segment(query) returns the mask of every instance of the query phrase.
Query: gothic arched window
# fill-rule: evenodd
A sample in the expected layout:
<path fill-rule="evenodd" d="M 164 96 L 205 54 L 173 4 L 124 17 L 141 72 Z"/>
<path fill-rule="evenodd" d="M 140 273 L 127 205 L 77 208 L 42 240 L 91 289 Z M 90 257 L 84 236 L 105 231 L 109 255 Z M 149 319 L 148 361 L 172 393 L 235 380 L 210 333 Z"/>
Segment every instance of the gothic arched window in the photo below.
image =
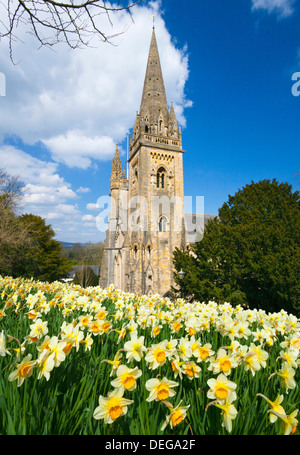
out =
<path fill-rule="evenodd" d="M 159 232 L 166 232 L 167 230 L 167 218 L 165 216 L 161 216 L 159 219 L 158 225 L 159 227 Z"/>
<path fill-rule="evenodd" d="M 157 174 L 157 188 L 164 188 L 165 184 L 165 172 L 166 172 L 164 168 L 162 167 L 158 169 Z"/>

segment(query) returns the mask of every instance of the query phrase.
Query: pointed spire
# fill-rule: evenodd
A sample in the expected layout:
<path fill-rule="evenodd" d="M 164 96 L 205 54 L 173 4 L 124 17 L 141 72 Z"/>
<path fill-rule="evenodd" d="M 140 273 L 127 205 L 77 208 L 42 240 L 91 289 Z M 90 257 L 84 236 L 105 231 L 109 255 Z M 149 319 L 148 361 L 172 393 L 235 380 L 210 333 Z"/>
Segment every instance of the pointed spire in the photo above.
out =
<path fill-rule="evenodd" d="M 111 189 L 116 187 L 120 187 L 122 184 L 123 175 L 122 170 L 122 164 L 120 159 L 119 152 L 118 143 L 116 146 L 115 154 L 112 163 L 112 169 L 110 183 L 111 181 Z"/>
<path fill-rule="evenodd" d="M 116 148 L 114 158 L 112 162 L 112 173 L 117 173 L 122 172 L 122 166 L 119 154 L 119 150 L 118 145 L 117 143 Z"/>
<path fill-rule="evenodd" d="M 167 101 L 161 67 L 155 32 L 155 28 L 153 27 L 152 35 L 149 52 L 144 84 L 140 110 L 140 115 L 143 122 L 148 123 L 149 132 L 152 124 L 154 126 L 157 121 L 160 111 L 162 114 L 166 124 L 168 123 L 168 108 Z"/>

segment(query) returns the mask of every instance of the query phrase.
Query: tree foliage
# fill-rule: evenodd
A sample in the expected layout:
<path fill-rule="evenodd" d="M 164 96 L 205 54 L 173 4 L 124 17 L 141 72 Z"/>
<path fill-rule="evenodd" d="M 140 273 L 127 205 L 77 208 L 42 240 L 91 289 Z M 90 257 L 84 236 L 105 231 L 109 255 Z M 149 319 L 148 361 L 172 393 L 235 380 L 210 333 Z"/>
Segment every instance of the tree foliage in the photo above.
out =
<path fill-rule="evenodd" d="M 181 286 L 183 294 L 193 299 L 206 301 L 210 300 L 227 301 L 233 304 L 244 304 L 252 308 L 263 308 L 270 311 L 279 311 L 283 309 L 292 312 L 300 312 L 300 295 L 299 274 L 300 252 L 299 244 L 300 232 L 299 191 L 292 192 L 292 187 L 286 183 L 279 183 L 275 180 L 265 180 L 246 185 L 233 196 L 229 195 L 228 200 L 219 210 L 219 217 L 208 223 L 203 239 L 192 246 L 190 251 L 184 252 L 177 249 L 174 254 L 175 267 L 177 271 L 181 268 L 186 272 L 182 282 L 176 276 L 176 282 Z"/>
<path fill-rule="evenodd" d="M 55 233 L 50 225 L 46 225 L 45 220 L 38 216 L 30 214 L 25 214 L 20 217 L 19 222 L 27 231 L 28 245 L 26 249 L 20 253 L 20 259 L 18 267 L 14 271 L 17 276 L 21 276 L 26 278 L 32 277 L 41 281 L 54 281 L 66 276 L 67 272 L 71 270 L 71 265 L 63 255 L 61 242 L 55 240 Z"/>
<path fill-rule="evenodd" d="M 25 227 L 20 225 L 19 222 L 17 213 L 21 199 L 21 192 L 23 184 L 18 178 L 10 176 L 4 171 L 0 169 L 0 273 L 5 275 L 10 274 L 18 261 L 18 256 L 21 249 L 26 247 L 27 241 L 27 232 Z"/>

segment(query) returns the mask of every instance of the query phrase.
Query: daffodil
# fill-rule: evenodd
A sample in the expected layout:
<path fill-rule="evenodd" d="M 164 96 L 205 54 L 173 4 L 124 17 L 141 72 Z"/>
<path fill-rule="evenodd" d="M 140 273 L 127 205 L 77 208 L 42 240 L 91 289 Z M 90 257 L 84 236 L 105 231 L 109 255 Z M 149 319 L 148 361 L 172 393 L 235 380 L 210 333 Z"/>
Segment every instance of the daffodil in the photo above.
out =
<path fill-rule="evenodd" d="M 87 334 L 85 338 L 81 341 L 81 344 L 83 344 L 85 352 L 88 350 L 90 351 L 91 349 L 91 345 L 93 344 L 93 340 L 89 334 Z"/>
<path fill-rule="evenodd" d="M 177 348 L 178 352 L 179 355 L 182 360 L 187 361 L 192 356 L 192 352 L 189 340 L 188 340 L 184 338 L 180 338 L 179 343 Z"/>
<path fill-rule="evenodd" d="M 182 365 L 182 368 L 183 374 L 184 372 L 191 381 L 194 378 L 198 378 L 200 374 L 201 368 L 193 361 L 188 361 Z"/>
<path fill-rule="evenodd" d="M 276 401 L 272 401 L 268 398 L 262 394 L 258 393 L 257 396 L 259 396 L 263 398 L 268 403 L 272 410 L 279 414 L 284 415 L 285 415 L 285 411 L 281 404 L 283 400 L 283 395 L 279 395 L 275 400 Z M 273 423 L 277 420 L 278 416 L 276 414 L 272 413 L 270 413 L 269 418 L 270 418 L 270 422 Z"/>
<path fill-rule="evenodd" d="M 99 406 L 95 408 L 93 416 L 96 420 L 103 419 L 106 424 L 112 423 L 118 418 L 126 414 L 128 410 L 128 406 L 135 401 L 127 399 L 123 397 L 124 390 L 123 388 L 119 388 L 112 391 L 113 392 L 109 392 L 107 397 L 99 396 Z"/>
<path fill-rule="evenodd" d="M 297 362 L 298 357 L 298 353 L 296 350 L 292 349 L 287 349 L 285 350 L 280 352 L 280 357 L 277 358 L 277 360 L 282 359 L 290 365 L 291 367 L 296 369 L 298 367 Z"/>
<path fill-rule="evenodd" d="M 48 329 L 47 324 L 48 326 L 48 321 L 43 321 L 42 319 L 38 318 L 30 327 L 30 338 L 37 340 L 41 338 L 47 334 L 48 333 Z"/>
<path fill-rule="evenodd" d="M 136 379 L 140 377 L 142 375 L 142 371 L 136 367 L 132 369 L 129 368 L 125 365 L 120 365 L 118 369 L 117 370 L 117 377 L 111 383 L 112 386 L 116 388 L 123 387 L 127 390 L 131 391 L 135 389 L 136 387 Z"/>
<path fill-rule="evenodd" d="M 298 422 L 296 418 L 297 414 L 298 414 L 298 410 L 293 411 L 290 415 L 282 414 L 279 413 L 273 410 L 269 410 L 269 412 L 275 415 L 281 419 L 283 424 L 284 431 L 284 435 L 289 435 L 289 434 L 294 432 L 297 426 Z"/>
<path fill-rule="evenodd" d="M 66 341 L 59 341 L 58 336 L 54 336 L 49 340 L 48 344 L 48 348 L 51 353 L 53 353 L 53 356 L 54 366 L 57 367 L 65 360 L 66 356 L 64 350 L 66 346 Z"/>
<path fill-rule="evenodd" d="M 220 348 L 217 353 L 217 355 L 214 360 L 213 358 L 211 361 L 209 367 L 208 365 L 208 370 L 211 371 L 212 370 L 214 374 L 217 374 L 221 372 L 227 376 L 231 373 L 232 368 L 234 368 L 237 366 L 237 362 L 234 356 L 232 355 L 228 355 L 225 349 L 224 348 Z"/>
<path fill-rule="evenodd" d="M 262 349 L 261 345 L 256 345 L 255 343 L 251 343 L 249 349 L 251 351 L 255 352 L 255 353 L 257 356 L 257 360 L 260 365 L 264 368 L 266 368 L 266 360 L 268 359 L 269 355 L 264 349 Z"/>
<path fill-rule="evenodd" d="M 31 360 L 33 355 L 29 354 L 22 360 L 21 364 L 17 364 L 17 369 L 11 373 L 10 374 L 8 378 L 9 381 L 12 381 L 17 380 L 17 386 L 20 387 L 23 383 L 25 379 L 26 378 L 31 376 L 33 372 L 33 369 L 36 364 L 36 360 Z"/>
<path fill-rule="evenodd" d="M 175 380 L 179 374 L 180 379 L 182 379 L 182 365 L 185 363 L 179 357 L 177 353 L 175 353 L 175 355 L 170 359 L 171 361 L 172 370 L 174 374 Z"/>
<path fill-rule="evenodd" d="M 145 385 L 146 388 L 150 393 L 146 401 L 149 402 L 154 400 L 159 401 L 165 400 L 175 395 L 177 393 L 172 389 L 179 385 L 177 382 L 170 380 L 165 377 L 161 380 L 157 378 L 153 378 L 148 380 Z"/>
<path fill-rule="evenodd" d="M 132 333 L 131 340 L 126 342 L 124 345 L 124 349 L 126 352 L 126 357 L 129 362 L 132 360 L 141 361 L 143 354 L 147 350 L 145 346 L 144 345 L 144 336 L 141 336 L 138 338 L 136 333 Z"/>
<path fill-rule="evenodd" d="M 193 353 L 193 354 L 197 359 L 199 361 L 208 362 L 210 357 L 214 354 L 214 351 L 212 350 L 212 346 L 210 343 L 206 343 L 206 344 L 202 346 L 200 345 L 197 347 Z"/>
<path fill-rule="evenodd" d="M 152 345 L 147 353 L 145 357 L 145 361 L 149 363 L 149 367 L 152 371 L 159 367 L 165 364 L 165 363 L 167 359 L 168 352 L 166 347 L 168 342 L 169 341 L 165 340 L 157 344 Z"/>
<path fill-rule="evenodd" d="M 223 404 L 221 404 L 218 402 L 215 403 L 215 406 L 221 409 L 223 419 L 222 426 L 225 427 L 228 432 L 232 432 L 232 422 L 236 417 L 238 413 L 238 412 L 233 403 L 234 400 L 235 402 L 236 396 L 235 392 L 230 391 L 232 392 L 229 392 Z"/>
<path fill-rule="evenodd" d="M 208 392 L 207 393 L 207 397 L 211 399 L 215 399 L 222 400 L 226 399 L 229 393 L 229 392 L 233 392 L 232 399 L 234 395 L 236 397 L 235 392 L 234 392 L 237 386 L 237 384 L 227 378 L 227 376 L 222 373 L 216 378 L 217 379 L 213 378 L 209 379 L 207 382 L 210 388 Z"/>
<path fill-rule="evenodd" d="M 260 370 L 261 367 L 259 362 L 257 354 L 253 351 L 249 351 L 244 357 L 243 361 L 244 363 L 244 367 L 245 371 L 250 371 L 253 376 L 255 376 L 256 371 Z"/>
<path fill-rule="evenodd" d="M 37 360 L 37 365 L 39 368 L 38 379 L 40 379 L 44 376 L 47 381 L 48 381 L 50 377 L 50 373 L 53 369 L 55 365 L 54 357 L 55 353 L 50 354 L 48 350 L 43 350 L 45 351 L 42 351 Z"/>
<path fill-rule="evenodd" d="M 117 352 L 113 360 L 109 360 L 105 359 L 101 361 L 103 362 L 104 361 L 112 365 L 112 369 L 110 374 L 110 378 L 116 372 L 121 364 L 122 353 L 118 352 Z"/>
<path fill-rule="evenodd" d="M 295 372 L 295 370 L 286 362 L 284 362 L 281 368 L 278 372 L 273 373 L 269 378 L 269 380 L 272 376 L 277 375 L 281 378 L 281 383 L 283 387 L 285 387 L 287 394 L 289 389 L 294 389 L 296 386 L 296 382 L 294 378 Z"/>
<path fill-rule="evenodd" d="M 165 431 L 164 430 L 169 423 L 171 428 L 172 429 L 180 423 L 186 417 L 188 409 L 189 409 L 190 405 L 184 406 L 180 406 L 181 402 L 175 407 L 173 407 L 169 402 L 168 405 L 169 410 L 170 408 L 170 413 L 166 418 L 166 419 L 161 428 L 161 431 Z"/>
<path fill-rule="evenodd" d="M 5 356 L 8 354 L 8 355 L 12 355 L 6 347 L 6 339 L 3 329 L 2 332 L 0 334 L 0 356 L 4 357 Z"/>

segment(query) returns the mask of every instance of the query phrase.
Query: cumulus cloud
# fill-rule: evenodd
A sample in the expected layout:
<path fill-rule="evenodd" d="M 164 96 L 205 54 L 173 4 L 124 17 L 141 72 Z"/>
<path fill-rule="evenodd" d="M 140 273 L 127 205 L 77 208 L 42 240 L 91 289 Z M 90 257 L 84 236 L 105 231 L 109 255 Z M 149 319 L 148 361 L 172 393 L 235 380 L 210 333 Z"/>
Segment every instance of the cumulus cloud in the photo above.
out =
<path fill-rule="evenodd" d="M 86 207 L 88 211 L 89 210 L 98 210 L 100 209 L 100 205 L 97 203 L 88 203 Z"/>
<path fill-rule="evenodd" d="M 294 11 L 293 6 L 295 2 L 295 0 L 252 0 L 252 10 L 257 10 L 262 9 L 267 10 L 268 13 L 275 13 L 279 14 L 280 17 L 287 17 L 291 15 Z"/>
<path fill-rule="evenodd" d="M 93 158 L 99 161 L 110 159 L 113 154 L 115 149 L 115 144 L 112 138 L 108 136 L 98 137 L 100 136 L 93 137 L 87 136 L 79 130 L 75 131 L 73 130 L 60 135 L 42 141 L 48 148 L 53 158 L 56 162 L 60 162 L 70 167 L 78 167 L 84 169 L 90 167 Z"/>
<path fill-rule="evenodd" d="M 81 186 L 76 190 L 78 194 L 79 193 L 87 193 L 91 191 L 91 189 L 87 187 L 83 187 Z"/>

